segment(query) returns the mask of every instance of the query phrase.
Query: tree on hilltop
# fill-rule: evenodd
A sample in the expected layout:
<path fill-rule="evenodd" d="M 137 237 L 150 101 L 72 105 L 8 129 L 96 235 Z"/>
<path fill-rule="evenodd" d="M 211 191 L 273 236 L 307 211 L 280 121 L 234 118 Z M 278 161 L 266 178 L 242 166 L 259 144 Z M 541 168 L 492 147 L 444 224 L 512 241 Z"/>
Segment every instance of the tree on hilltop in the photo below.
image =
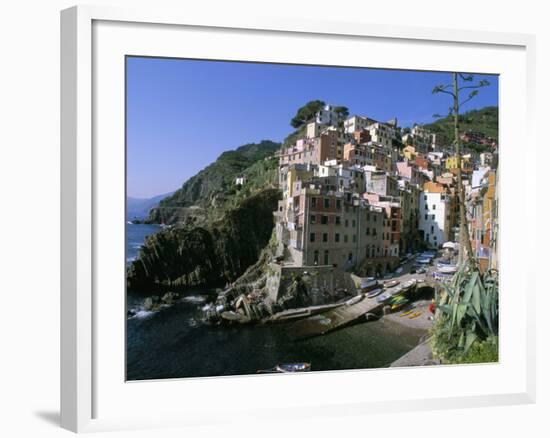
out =
<path fill-rule="evenodd" d="M 292 119 L 290 123 L 293 128 L 299 128 L 304 125 L 308 123 L 315 118 L 316 114 L 325 106 L 325 102 L 318 100 L 314 100 L 307 103 L 297 111 L 296 115 Z"/>

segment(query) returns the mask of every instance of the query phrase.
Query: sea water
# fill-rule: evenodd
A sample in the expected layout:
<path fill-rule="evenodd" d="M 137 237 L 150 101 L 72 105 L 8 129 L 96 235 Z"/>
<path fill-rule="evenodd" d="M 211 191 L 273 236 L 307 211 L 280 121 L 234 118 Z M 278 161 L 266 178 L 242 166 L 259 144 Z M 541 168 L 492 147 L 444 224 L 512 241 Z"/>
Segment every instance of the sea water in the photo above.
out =
<path fill-rule="evenodd" d="M 354 325 L 322 336 L 299 341 L 289 339 L 287 329 L 282 325 L 250 325 L 218 326 L 203 322 L 203 307 L 215 298 L 215 293 L 207 290 L 190 290 L 175 304 L 154 312 L 141 310 L 135 315 L 127 318 L 126 342 L 127 346 L 127 380 L 136 380 L 254 374 L 259 370 L 269 369 L 280 363 L 311 362 L 313 371 L 323 371 L 385 367 L 417 345 L 422 333 L 405 329 L 390 322 L 382 320 Z M 128 258 L 135 257 L 146 236 L 159 230 L 159 226 L 145 225 L 128 225 Z M 145 296 L 127 292 L 127 309 L 134 309 L 140 305 Z"/>
<path fill-rule="evenodd" d="M 156 232 L 162 228 L 158 225 L 150 224 L 138 224 L 126 223 L 126 264 L 129 265 L 137 257 L 139 250 L 143 244 L 147 236 Z"/>

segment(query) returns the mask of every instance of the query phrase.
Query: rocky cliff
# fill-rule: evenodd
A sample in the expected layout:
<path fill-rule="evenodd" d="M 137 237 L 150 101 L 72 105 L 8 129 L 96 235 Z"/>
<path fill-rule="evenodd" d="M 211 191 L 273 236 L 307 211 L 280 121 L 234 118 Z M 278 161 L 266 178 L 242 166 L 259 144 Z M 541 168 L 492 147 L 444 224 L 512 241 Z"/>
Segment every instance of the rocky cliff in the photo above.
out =
<path fill-rule="evenodd" d="M 221 286 L 238 278 L 250 266 L 256 263 L 263 248 L 268 244 L 274 225 L 273 211 L 277 209 L 277 203 L 281 192 L 275 188 L 267 188 L 242 199 L 225 211 L 221 218 L 215 221 L 207 221 L 204 226 L 170 227 L 148 237 L 137 258 L 127 270 L 127 285 L 130 290 L 147 292 L 168 287 L 172 289 L 181 289 L 200 286 L 205 287 Z"/>
<path fill-rule="evenodd" d="M 277 160 L 273 158 L 269 159 L 280 147 L 279 143 L 264 140 L 259 143 L 251 143 L 221 154 L 218 159 L 185 182 L 180 189 L 161 201 L 157 207 L 151 210 L 147 219 L 146 223 L 183 224 L 201 225 L 206 220 L 215 220 L 222 216 L 226 209 L 234 207 L 235 201 L 244 198 L 243 193 L 237 193 L 242 189 L 249 194 L 263 188 L 276 179 Z M 243 187 L 237 187 L 234 180 L 239 176 L 246 176 L 247 182 Z"/>

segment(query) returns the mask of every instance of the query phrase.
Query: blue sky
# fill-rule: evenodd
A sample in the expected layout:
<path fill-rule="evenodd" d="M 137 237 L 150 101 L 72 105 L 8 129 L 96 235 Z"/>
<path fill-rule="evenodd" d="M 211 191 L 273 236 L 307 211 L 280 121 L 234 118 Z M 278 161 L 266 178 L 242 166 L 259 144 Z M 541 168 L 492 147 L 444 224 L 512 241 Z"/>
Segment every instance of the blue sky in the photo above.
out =
<path fill-rule="evenodd" d="M 447 114 L 450 103 L 448 95 L 432 95 L 431 91 L 435 85 L 449 83 L 451 74 L 445 73 L 354 68 L 324 67 L 152 58 L 128 57 L 127 62 L 127 179 L 128 195 L 134 197 L 149 197 L 175 190 L 185 181 L 214 160 L 224 151 L 248 143 L 266 139 L 280 141 L 293 130 L 289 123 L 299 107 L 311 100 L 319 99 L 331 104 L 348 106 L 351 114 L 365 115 L 383 122 L 397 116 L 400 126 L 431 122 L 433 113 Z M 478 96 L 464 106 L 463 111 L 498 104 L 498 77 L 476 75 L 476 80 L 485 78 L 492 84 L 481 90 Z"/>

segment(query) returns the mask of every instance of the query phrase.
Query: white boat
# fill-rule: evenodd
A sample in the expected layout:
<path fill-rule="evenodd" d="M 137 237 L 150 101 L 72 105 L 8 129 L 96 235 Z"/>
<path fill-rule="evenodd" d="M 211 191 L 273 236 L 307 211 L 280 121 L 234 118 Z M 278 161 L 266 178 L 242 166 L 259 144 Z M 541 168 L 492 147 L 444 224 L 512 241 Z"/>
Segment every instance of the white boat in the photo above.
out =
<path fill-rule="evenodd" d="M 438 272 L 445 274 L 451 274 L 456 272 L 458 268 L 457 267 L 456 265 L 441 265 L 437 267 Z"/>
<path fill-rule="evenodd" d="M 394 296 L 398 295 L 407 291 L 417 283 L 417 280 L 413 278 L 403 283 L 397 287 L 390 289 L 389 292 L 392 296 Z"/>
<path fill-rule="evenodd" d="M 355 296 L 346 301 L 345 304 L 349 306 L 353 305 L 359 302 L 364 298 L 362 294 Z"/>

